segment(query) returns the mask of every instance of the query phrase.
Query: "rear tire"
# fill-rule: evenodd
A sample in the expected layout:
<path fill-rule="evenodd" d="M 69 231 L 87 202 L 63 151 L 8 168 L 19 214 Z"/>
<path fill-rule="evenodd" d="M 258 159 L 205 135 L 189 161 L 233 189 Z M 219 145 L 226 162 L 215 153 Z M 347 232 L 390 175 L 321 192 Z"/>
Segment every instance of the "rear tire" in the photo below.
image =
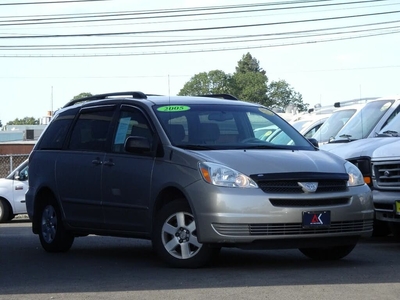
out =
<path fill-rule="evenodd" d="M 74 240 L 74 236 L 66 230 L 63 224 L 61 215 L 60 210 L 56 204 L 54 200 L 50 200 L 49 202 L 41 206 L 39 210 L 40 218 L 39 236 L 42 247 L 48 252 L 64 252 L 68 251 L 71 247 Z"/>
<path fill-rule="evenodd" d="M 5 199 L 0 199 L 0 223 L 4 223 L 9 221 L 10 219 L 10 209 L 8 204 Z"/>
<path fill-rule="evenodd" d="M 355 248 L 356 244 L 350 244 L 352 245 L 336 246 L 332 247 L 316 248 L 300 248 L 299 250 L 306 256 L 314 260 L 338 260 L 343 258 L 352 252 L 353 249 Z"/>
<path fill-rule="evenodd" d="M 188 204 L 184 201 L 174 201 L 164 206 L 157 215 L 155 220 L 153 238 L 152 240 L 154 249 L 159 256 L 168 264 L 173 267 L 182 268 L 196 268 L 201 267 L 212 261 L 212 259 L 219 253 L 219 248 L 212 248 L 205 244 L 199 243 L 197 239 L 196 224 L 194 217 Z"/>

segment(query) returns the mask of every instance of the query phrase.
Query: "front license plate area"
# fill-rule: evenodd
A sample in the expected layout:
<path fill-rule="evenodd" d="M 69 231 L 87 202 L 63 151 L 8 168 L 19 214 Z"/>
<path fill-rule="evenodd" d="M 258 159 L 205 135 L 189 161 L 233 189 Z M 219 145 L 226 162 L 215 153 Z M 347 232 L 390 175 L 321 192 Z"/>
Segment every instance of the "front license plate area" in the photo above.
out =
<path fill-rule="evenodd" d="M 303 223 L 302 221 L 303 228 L 314 228 L 329 227 L 331 222 L 331 216 L 330 211 L 307 211 L 303 212 Z"/>
<path fill-rule="evenodd" d="M 400 201 L 396 201 L 395 204 L 395 213 L 398 215 L 400 215 Z"/>

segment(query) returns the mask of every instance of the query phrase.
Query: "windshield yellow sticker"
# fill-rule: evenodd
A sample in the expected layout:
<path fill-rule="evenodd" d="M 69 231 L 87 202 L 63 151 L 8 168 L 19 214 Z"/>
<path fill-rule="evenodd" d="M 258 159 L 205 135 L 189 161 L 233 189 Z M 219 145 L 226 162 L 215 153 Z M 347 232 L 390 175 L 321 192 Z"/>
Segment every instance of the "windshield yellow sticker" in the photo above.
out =
<path fill-rule="evenodd" d="M 396 209 L 396 214 L 400 214 L 400 201 L 396 201 L 395 203 Z"/>
<path fill-rule="evenodd" d="M 186 106 L 176 105 L 172 105 L 168 106 L 163 106 L 158 108 L 157 110 L 161 112 L 178 112 L 190 110 L 190 107 Z"/>

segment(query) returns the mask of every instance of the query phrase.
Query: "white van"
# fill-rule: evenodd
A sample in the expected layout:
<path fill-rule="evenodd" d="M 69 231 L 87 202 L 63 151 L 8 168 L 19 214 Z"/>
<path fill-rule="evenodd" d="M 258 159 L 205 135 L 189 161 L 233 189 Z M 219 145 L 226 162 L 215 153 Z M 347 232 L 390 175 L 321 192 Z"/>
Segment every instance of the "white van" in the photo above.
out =
<path fill-rule="evenodd" d="M 312 137 L 318 141 L 319 147 L 329 142 L 339 131 L 353 116 L 365 106 L 365 102 L 364 104 L 356 104 L 343 107 L 337 108 L 324 123 L 314 134 Z"/>
<path fill-rule="evenodd" d="M 366 103 L 363 108 L 356 113 L 337 133 L 335 136 L 330 139 L 328 144 L 322 145 L 320 149 L 331 151 L 339 145 L 361 139 L 374 137 L 383 127 L 390 123 L 393 118 L 400 112 L 400 95 L 396 96 L 393 96 L 381 98 Z"/>

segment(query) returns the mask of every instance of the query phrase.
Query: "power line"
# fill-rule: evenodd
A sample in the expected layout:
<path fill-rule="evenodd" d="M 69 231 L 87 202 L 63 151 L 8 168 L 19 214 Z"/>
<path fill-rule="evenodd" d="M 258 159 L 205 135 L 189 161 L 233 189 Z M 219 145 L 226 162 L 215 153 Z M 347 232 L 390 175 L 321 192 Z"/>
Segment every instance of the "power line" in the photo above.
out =
<path fill-rule="evenodd" d="M 383 27 L 375 28 L 369 28 L 361 30 L 357 30 L 350 31 L 349 29 L 355 28 L 377 26 L 386 25 L 400 22 L 400 21 L 393 21 L 373 23 L 360 25 L 333 27 L 310 30 L 306 30 L 285 32 L 280 32 L 268 34 L 241 35 L 235 36 L 208 38 L 181 39 L 158 41 L 111 43 L 100 43 L 78 44 L 63 44 L 41 45 L 6 45 L 0 46 L 0 50 L 66 50 L 108 48 L 123 48 L 135 46 L 137 48 L 145 47 L 184 46 L 203 45 L 210 44 L 233 43 L 283 39 L 281 38 L 289 39 L 307 37 L 312 37 L 324 35 L 336 35 L 343 34 L 369 32 L 379 30 L 391 30 L 400 28 L 400 26 Z M 330 33 L 328 32 L 336 29 L 336 32 Z M 345 29 L 347 31 L 337 31 Z"/>
<path fill-rule="evenodd" d="M 0 6 L 9 6 L 28 5 L 33 5 L 52 4 L 57 4 L 74 3 L 81 2 L 79 3 L 86 2 L 92 2 L 107 1 L 111 1 L 109 0 L 67 0 L 61 1 L 52 1 L 46 2 L 48 1 L 32 2 L 14 2 L 4 3 L 0 3 Z"/>
<path fill-rule="evenodd" d="M 241 28 L 246 28 L 266 26 L 277 25 L 297 24 L 302 23 L 311 22 L 328 21 L 355 18 L 375 16 L 382 15 L 386 15 L 400 13 L 400 9 L 399 11 L 393 11 L 381 12 L 348 16 L 341 16 L 326 18 L 309 19 L 303 20 L 287 21 L 266 23 L 250 24 L 239 25 L 223 26 L 206 27 L 177 29 L 155 30 L 136 31 L 130 32 L 123 32 L 101 33 L 90 33 L 68 34 L 35 35 L 17 36 L 0 36 L 0 39 L 12 39 L 43 38 L 56 38 L 77 37 L 110 36 L 133 35 L 143 34 L 166 33 L 205 31 L 216 30 L 236 29 Z"/>
<path fill-rule="evenodd" d="M 245 5 L 245 7 L 258 8 L 256 9 L 236 11 L 225 11 L 221 12 L 216 10 L 222 9 L 226 10 L 228 8 L 222 7 L 213 8 L 214 11 L 210 12 L 185 14 L 165 15 L 160 16 L 159 14 L 165 14 L 165 11 L 150 11 L 126 12 L 100 13 L 85 15 L 75 15 L 67 17 L 47 17 L 51 15 L 43 16 L 47 18 L 38 18 L 0 21 L 0 26 L 16 26 L 50 24 L 60 24 L 90 22 L 108 22 L 112 21 L 135 20 L 149 19 L 170 18 L 176 18 L 200 16 L 210 15 L 233 14 L 257 12 L 264 12 L 280 10 L 307 9 L 305 8 L 318 8 L 330 6 L 336 6 L 360 4 L 386 1 L 388 0 L 363 0 L 365 1 L 344 2 L 336 3 L 320 4 L 274 8 L 269 8 L 261 9 L 258 7 L 271 6 L 271 4 L 263 4 Z M 188 9 L 168 10 L 168 13 L 187 12 L 207 11 L 211 9 L 207 7 L 206 8 Z M 243 4 L 242 6 L 235 6 L 234 9 L 243 8 Z M 119 17 L 125 17 L 123 18 L 109 18 L 112 17 Z M 133 17 L 126 18 L 126 16 L 133 16 Z M 230 5 L 228 9 L 233 9 Z M 146 16 L 149 14 L 156 14 L 154 15 Z M 330 0 L 322 0 L 326 2 Z M 74 19 L 71 21 L 67 20 Z M 94 20 L 93 18 L 98 18 Z"/>
<path fill-rule="evenodd" d="M 198 53 L 219 52 L 223 51 L 246 50 L 255 49 L 276 47 L 291 46 L 308 44 L 313 43 L 333 42 L 334 41 L 354 39 L 369 37 L 374 36 L 379 36 L 391 34 L 396 34 L 400 33 L 400 28 L 399 30 L 390 32 L 382 33 L 377 33 L 373 34 L 369 33 L 364 35 L 348 37 L 341 37 L 330 39 L 324 40 L 320 40 L 286 43 L 277 44 L 261 45 L 250 45 L 238 47 L 221 48 L 213 49 L 205 49 L 183 50 L 165 51 L 141 52 L 119 53 L 108 53 L 86 54 L 62 54 L 58 55 L 50 54 L 41 54 L 37 55 L 29 54 L 24 54 L 18 55 L 14 54 L 6 55 L 8 54 L 0 55 L 0 57 L 15 58 L 51 58 L 84 57 L 110 57 L 137 56 L 161 55 L 172 54 L 179 54 Z"/>
<path fill-rule="evenodd" d="M 274 47 L 290 45 L 297 45 L 349 39 L 355 39 L 383 35 L 396 34 L 400 31 L 398 26 L 382 26 L 400 22 L 397 20 L 393 21 L 369 23 L 296 31 L 287 31 L 271 33 L 265 33 L 242 35 L 234 35 L 215 37 L 186 38 L 182 35 L 176 38 L 168 38 L 166 34 L 187 32 L 193 37 L 195 32 L 208 32 L 222 30 L 230 30 L 271 26 L 322 22 L 339 20 L 391 15 L 398 14 L 400 10 L 388 11 L 310 19 L 248 24 L 202 27 L 134 31 L 126 32 L 103 32 L 64 34 L 31 34 L 8 36 L 0 36 L 0 40 L 13 39 L 13 40 L 55 38 L 110 37 L 128 37 L 143 38 L 146 34 L 152 41 L 136 40 L 128 42 L 78 43 L 61 44 L 1 45 L 0 51 L 50 51 L 97 50 L 102 53 L 60 54 L 9 54 L 2 57 L 86 57 L 109 56 L 146 55 L 209 52 Z M 330 6 L 346 6 L 358 4 L 377 3 L 387 2 L 387 0 L 363 0 L 348 2 L 341 2 L 331 3 L 333 0 L 319 0 L 317 1 L 285 1 L 270 3 L 257 3 L 233 5 L 170 9 L 145 10 L 130 12 L 113 12 L 97 14 L 91 13 L 92 17 L 104 17 L 131 14 L 141 19 L 190 16 L 182 13 L 192 12 L 196 15 L 215 15 L 247 13 L 253 14 L 265 10 L 275 11 L 288 9 L 297 10 L 305 8 L 318 8 Z M 136 49 L 156 47 L 157 51 L 128 53 L 103 53 L 108 49 L 123 49 L 132 47 Z M 198 49 L 207 45 L 228 45 L 228 48 Z M 72 18 L 78 17 L 86 18 L 88 14 L 67 14 Z M 272 45 L 254 45 L 267 41 L 275 41 Z M 160 51 L 164 47 L 172 47 L 179 48 L 166 51 Z M 245 46 L 232 47 L 232 45 L 244 42 Z M 279 44 L 278 40 L 287 39 L 287 43 Z M 105 20 L 91 20 L 98 22 L 109 21 Z M 189 46 L 197 49 L 186 50 Z M 298 42 L 291 42 L 296 38 Z M 172 15 L 177 12 L 181 15 Z M 355 28 L 368 28 L 358 30 Z M 0 21 L 0 27 L 2 22 L 10 21 Z M 123 22 L 123 19 L 116 19 Z M 330 39 L 333 35 L 336 38 Z M 36 22 L 40 25 L 44 23 Z"/>

